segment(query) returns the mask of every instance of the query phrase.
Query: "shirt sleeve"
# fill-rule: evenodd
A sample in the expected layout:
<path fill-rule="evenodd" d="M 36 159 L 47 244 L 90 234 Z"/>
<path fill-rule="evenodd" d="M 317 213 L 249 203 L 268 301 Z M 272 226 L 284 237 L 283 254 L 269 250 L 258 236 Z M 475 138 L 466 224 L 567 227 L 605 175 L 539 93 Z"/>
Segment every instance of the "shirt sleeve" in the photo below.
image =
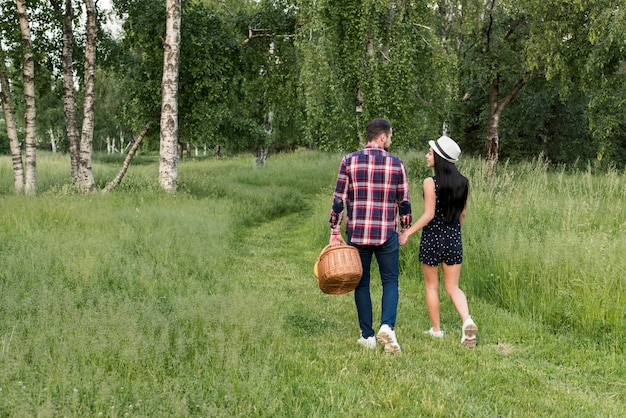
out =
<path fill-rule="evenodd" d="M 330 214 L 329 224 L 331 229 L 336 229 L 340 228 L 343 219 L 345 206 L 343 205 L 347 198 L 348 188 L 348 179 L 346 158 L 344 158 L 341 163 L 333 196 L 333 203 Z"/>
<path fill-rule="evenodd" d="M 407 229 L 411 226 L 412 220 L 412 210 L 410 200 L 408 180 L 404 164 L 401 164 L 401 175 L 400 184 L 398 188 L 398 202 L 399 214 L 401 230 Z"/>

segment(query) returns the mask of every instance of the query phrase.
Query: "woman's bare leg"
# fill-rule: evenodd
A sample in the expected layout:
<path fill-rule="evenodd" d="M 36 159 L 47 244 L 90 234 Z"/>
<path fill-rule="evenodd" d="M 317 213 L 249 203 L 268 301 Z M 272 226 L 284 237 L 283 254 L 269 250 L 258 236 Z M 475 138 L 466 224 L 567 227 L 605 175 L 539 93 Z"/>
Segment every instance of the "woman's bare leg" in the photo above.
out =
<path fill-rule="evenodd" d="M 440 322 L 439 299 L 438 295 L 439 277 L 439 266 L 430 266 L 423 263 L 421 264 L 424 278 L 426 303 L 432 327 L 434 332 L 440 331 Z"/>
<path fill-rule="evenodd" d="M 460 316 L 463 323 L 469 316 L 469 310 L 467 300 L 465 294 L 459 287 L 459 283 L 461 268 L 461 264 L 451 265 L 444 264 L 442 264 L 444 279 L 444 285 L 447 293 L 451 299 Z"/>

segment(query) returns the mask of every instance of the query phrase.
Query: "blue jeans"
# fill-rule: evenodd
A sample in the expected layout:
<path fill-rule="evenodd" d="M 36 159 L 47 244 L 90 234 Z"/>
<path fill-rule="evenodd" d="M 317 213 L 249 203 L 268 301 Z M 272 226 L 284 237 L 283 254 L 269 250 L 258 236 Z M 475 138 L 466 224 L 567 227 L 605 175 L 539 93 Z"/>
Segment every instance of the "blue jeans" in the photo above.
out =
<path fill-rule="evenodd" d="M 382 285 L 382 301 L 381 324 L 387 324 L 393 329 L 395 325 L 399 294 L 398 286 L 399 268 L 399 251 L 398 236 L 395 232 L 386 242 L 379 246 L 363 245 L 350 244 L 359 250 L 363 271 L 362 277 L 354 292 L 355 301 L 361 333 L 365 339 L 375 335 L 373 325 L 372 304 L 370 290 L 370 271 L 372 256 L 375 255 L 379 268 Z"/>

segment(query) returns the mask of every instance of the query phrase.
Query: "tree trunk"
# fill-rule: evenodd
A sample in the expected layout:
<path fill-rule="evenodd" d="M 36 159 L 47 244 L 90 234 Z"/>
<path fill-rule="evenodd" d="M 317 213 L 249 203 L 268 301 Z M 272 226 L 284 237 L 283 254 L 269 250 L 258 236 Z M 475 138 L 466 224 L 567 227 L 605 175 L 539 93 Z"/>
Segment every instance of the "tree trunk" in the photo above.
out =
<path fill-rule="evenodd" d="M 57 147 L 56 145 L 57 143 L 53 128 L 50 128 L 49 131 L 50 138 L 51 150 L 52 153 L 56 153 L 57 151 Z"/>
<path fill-rule="evenodd" d="M 24 52 L 24 64 L 23 75 L 24 89 L 25 111 L 25 175 L 24 190 L 26 194 L 36 195 L 36 120 L 35 97 L 34 74 L 34 60 L 32 49 L 31 37 L 25 2 L 21 0 L 16 1 L 18 12 Z"/>
<path fill-rule="evenodd" d="M 84 93 L 83 120 L 79 151 L 78 187 L 84 192 L 92 191 L 96 187 L 92 171 L 92 150 L 94 123 L 95 93 L 95 71 L 96 51 L 97 29 L 97 14 L 94 0 L 84 0 L 87 17 L 87 22 L 84 71 Z"/>
<path fill-rule="evenodd" d="M 258 146 L 256 152 L 256 166 L 260 167 L 264 167 L 266 164 L 268 153 L 268 149 L 264 146 Z"/>
<path fill-rule="evenodd" d="M 18 193 L 24 193 L 24 173 L 23 164 L 16 123 L 11 107 L 10 100 L 10 95 L 8 79 L 4 67 L 4 55 L 0 44 L 0 63 L 2 67 L 0 70 L 0 100 L 2 103 L 7 132 L 11 151 L 15 191 Z"/>
<path fill-rule="evenodd" d="M 164 56 L 162 86 L 162 102 L 160 128 L 160 148 L 159 181 L 162 188 L 169 192 L 175 192 L 177 188 L 178 174 L 177 168 L 178 154 L 178 80 L 180 48 L 181 0 L 166 0 L 166 38 L 164 42 Z"/>
<path fill-rule="evenodd" d="M 120 170 L 115 178 L 110 182 L 106 186 L 103 190 L 103 193 L 109 192 L 115 188 L 119 184 L 120 184 L 129 167 L 132 160 L 143 139 L 151 126 L 155 121 L 154 119 L 148 122 L 135 141 L 129 151 Z"/>
<path fill-rule="evenodd" d="M 63 93 L 63 103 L 66 128 L 69 144 L 71 167 L 71 176 L 73 184 L 78 184 L 79 178 L 80 139 L 76 119 L 76 110 L 74 94 L 74 84 L 72 62 L 73 64 L 73 38 L 72 21 L 73 17 L 71 0 L 65 0 L 65 12 L 62 11 L 60 0 L 51 0 L 52 5 L 62 21 L 63 42 L 62 53 Z"/>
<path fill-rule="evenodd" d="M 498 99 L 499 91 L 499 77 L 495 77 L 491 84 L 489 102 L 489 116 L 486 149 L 486 155 L 487 169 L 486 174 L 489 181 L 495 180 L 499 151 L 499 125 L 500 115 Z"/>
<path fill-rule="evenodd" d="M 501 115 L 504 110 L 513 99 L 519 91 L 527 82 L 527 77 L 525 76 L 510 90 L 501 102 L 499 102 L 499 85 L 500 77 L 496 75 L 492 82 L 490 90 L 489 107 L 489 118 L 486 147 L 487 163 L 487 173 L 486 171 L 487 180 L 492 181 L 495 179 L 499 154 L 499 124 Z"/>

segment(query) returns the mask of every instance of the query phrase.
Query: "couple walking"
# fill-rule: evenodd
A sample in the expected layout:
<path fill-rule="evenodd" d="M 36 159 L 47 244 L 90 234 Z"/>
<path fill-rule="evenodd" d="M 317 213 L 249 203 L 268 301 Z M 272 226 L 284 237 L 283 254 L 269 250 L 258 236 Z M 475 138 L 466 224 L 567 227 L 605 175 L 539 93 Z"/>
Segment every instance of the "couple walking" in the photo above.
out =
<path fill-rule="evenodd" d="M 466 298 L 459 285 L 462 257 L 461 227 L 464 221 L 469 190 L 468 180 L 459 173 L 455 165 L 461 151 L 457 144 L 445 135 L 435 141 L 429 141 L 430 148 L 426 156 L 427 166 L 434 168 L 434 176 L 424 179 L 424 212 L 413 225 L 407 177 L 404 165 L 398 157 L 388 152 L 392 136 L 392 126 L 388 120 L 377 118 L 369 122 L 366 129 L 367 145 L 362 149 L 347 155 L 341 161 L 334 193 L 330 219 L 330 246 L 346 245 L 340 229 L 345 213 L 347 243 L 359 249 L 363 270 L 363 275 L 354 293 L 361 335 L 357 342 L 367 348 L 374 349 L 377 341 L 384 346 L 384 351 L 391 354 L 400 353 L 401 349 L 394 331 L 398 301 L 399 246 L 406 244 L 412 234 L 422 229 L 419 257 L 425 282 L 426 302 L 432 327 L 426 333 L 435 338 L 443 338 L 444 333 L 440 326 L 438 287 L 440 264 L 443 271 L 445 289 L 463 321 L 461 345 L 475 347 L 477 328 L 470 316 Z M 382 302 L 381 325 L 376 335 L 373 327 L 372 303 L 370 292 L 370 267 L 374 255 L 378 263 L 382 284 Z M 401 228 L 398 234 L 398 220 Z"/>

